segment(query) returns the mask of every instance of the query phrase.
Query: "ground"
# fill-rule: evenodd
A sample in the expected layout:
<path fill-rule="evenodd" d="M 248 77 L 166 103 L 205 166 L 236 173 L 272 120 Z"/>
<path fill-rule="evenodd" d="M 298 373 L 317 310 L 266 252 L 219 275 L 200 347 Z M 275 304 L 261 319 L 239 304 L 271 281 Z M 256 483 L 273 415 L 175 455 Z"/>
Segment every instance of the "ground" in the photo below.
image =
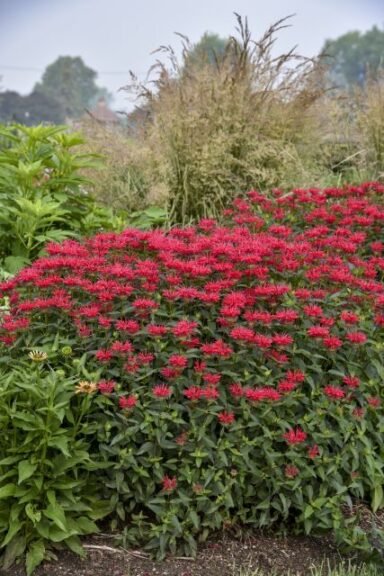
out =
<path fill-rule="evenodd" d="M 258 568 L 263 570 L 266 576 L 274 571 L 285 576 L 290 569 L 292 575 L 307 576 L 311 567 L 319 567 L 324 561 L 334 565 L 338 564 L 343 558 L 329 539 L 308 537 L 291 536 L 284 538 L 255 532 L 240 540 L 226 535 L 219 535 L 200 548 L 196 560 L 185 558 L 170 558 L 162 562 L 154 562 L 144 553 L 139 550 L 125 551 L 116 548 L 113 539 L 107 535 L 94 536 L 86 541 L 87 558 L 83 560 L 68 551 L 59 552 L 58 562 L 43 564 L 36 572 L 34 576 L 240 576 L 240 570 L 250 573 Z M 26 576 L 20 565 L 5 572 L 0 572 L 0 576 Z"/>

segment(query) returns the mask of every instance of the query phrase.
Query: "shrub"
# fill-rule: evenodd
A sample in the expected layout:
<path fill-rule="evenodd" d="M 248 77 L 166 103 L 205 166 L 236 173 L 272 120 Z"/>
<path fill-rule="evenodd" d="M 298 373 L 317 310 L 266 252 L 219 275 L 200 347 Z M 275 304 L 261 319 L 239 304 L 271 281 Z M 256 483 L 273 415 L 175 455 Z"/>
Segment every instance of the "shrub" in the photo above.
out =
<path fill-rule="evenodd" d="M 214 530 L 238 526 L 268 527 L 285 522 L 291 529 L 308 533 L 331 530 L 348 546 L 365 549 L 378 540 L 358 527 L 352 508 L 355 499 L 367 500 L 374 511 L 383 506 L 383 399 L 382 332 L 384 324 L 383 245 L 379 237 L 384 216 L 383 186 L 375 182 L 340 189 L 274 190 L 270 199 L 253 190 L 246 199 L 237 199 L 225 213 L 226 222 L 204 219 L 193 227 L 147 232 L 129 228 L 120 234 L 104 233 L 78 243 L 72 240 L 47 246 L 48 255 L 0 286 L 10 310 L 4 314 L 0 331 L 4 361 L 11 365 L 32 347 L 47 352 L 54 370 L 86 370 L 88 384 L 83 384 L 89 403 L 86 436 L 97 456 L 111 466 L 100 473 L 100 490 L 114 510 L 113 525 L 124 522 L 123 536 L 125 544 L 142 544 L 160 557 L 181 547 L 188 554 Z M 53 341 L 71 346 L 71 356 L 50 355 Z"/>
<path fill-rule="evenodd" d="M 157 179 L 167 190 L 168 211 L 171 223 L 186 224 L 204 217 L 216 217 L 239 190 L 244 190 L 256 185 L 264 189 L 297 181 L 307 174 L 308 156 L 312 163 L 311 153 L 316 136 L 312 130 L 311 107 L 322 92 L 317 63 L 291 52 L 275 56 L 270 52 L 276 35 L 286 24 L 284 19 L 270 27 L 259 41 L 253 41 L 246 22 L 239 17 L 237 35 L 229 40 L 225 54 L 218 58 L 196 60 L 194 48 L 186 39 L 183 45 L 183 57 L 180 63 L 171 47 L 164 50 L 169 61 L 153 66 L 159 72 L 151 85 L 135 86 L 134 82 L 128 87 L 141 95 L 143 108 L 148 111 L 145 129 L 137 144 L 151 160 Z"/>
<path fill-rule="evenodd" d="M 0 525 L 1 547 L 4 552 L 3 565 L 5 569 L 26 552 L 27 575 L 45 558 L 55 559 L 54 548 L 64 544 L 79 554 L 83 553 L 79 536 L 98 531 L 95 521 L 109 512 L 109 504 L 100 500 L 99 488 L 95 471 L 100 467 L 89 455 L 89 443 L 82 432 L 87 417 L 89 398 L 74 394 L 74 387 L 78 379 L 64 377 L 63 371 L 54 371 L 46 365 L 46 354 L 40 351 L 30 351 L 30 361 L 32 368 L 19 360 L 17 367 L 7 372 L 2 369 L 0 376 L 0 404 L 1 408 L 0 427 Z"/>
<path fill-rule="evenodd" d="M 162 207 L 166 205 L 167 196 L 162 185 L 157 180 L 156 160 L 146 145 L 132 137 L 128 137 L 123 130 L 113 129 L 100 123 L 93 119 L 87 119 L 78 124 L 80 132 L 85 135 L 86 140 L 82 148 L 85 153 L 96 154 L 102 159 L 102 165 L 95 168 L 88 168 L 83 172 L 93 183 L 92 192 L 97 200 L 103 205 L 126 211 L 130 213 L 143 210 L 154 204 Z"/>
<path fill-rule="evenodd" d="M 14 272 L 41 253 L 46 242 L 52 240 L 59 241 L 69 237 L 77 237 L 94 233 L 103 229 L 116 230 L 123 228 L 123 219 L 104 207 L 96 205 L 94 199 L 85 191 L 85 185 L 90 183 L 80 175 L 80 171 L 95 164 L 95 156 L 73 152 L 73 148 L 84 142 L 80 134 L 70 133 L 63 127 L 9 125 L 0 128 L 0 220 L 1 224 L 0 239 L 0 259 L 7 271 Z"/>

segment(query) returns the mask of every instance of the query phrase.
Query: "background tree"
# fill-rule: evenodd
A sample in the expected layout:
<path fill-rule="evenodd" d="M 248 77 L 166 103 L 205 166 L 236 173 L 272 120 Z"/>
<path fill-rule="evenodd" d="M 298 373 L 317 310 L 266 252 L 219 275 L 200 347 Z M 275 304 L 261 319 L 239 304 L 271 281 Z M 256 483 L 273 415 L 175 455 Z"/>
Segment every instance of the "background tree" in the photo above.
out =
<path fill-rule="evenodd" d="M 97 73 L 92 69 L 85 65 L 81 57 L 60 56 L 58 59 L 47 67 L 40 83 L 36 84 L 34 92 L 47 95 L 60 103 L 67 118 L 76 118 L 81 116 L 88 107 L 93 105 L 99 96 L 108 97 L 106 90 L 97 86 L 96 81 Z"/>
<path fill-rule="evenodd" d="M 216 34 L 205 32 L 199 41 L 190 49 L 186 55 L 186 64 L 199 64 L 197 63 L 205 64 L 207 63 L 214 64 L 219 60 L 223 58 L 229 43 L 229 39 L 221 37 Z"/>
<path fill-rule="evenodd" d="M 368 78 L 376 79 L 380 71 L 384 69 L 384 31 L 375 26 L 364 34 L 358 31 L 349 32 L 334 40 L 327 40 L 323 48 L 322 53 L 325 57 L 325 62 L 327 63 L 329 80 L 333 83 L 343 88 L 349 88 L 357 85 L 363 86 Z"/>
<path fill-rule="evenodd" d="M 14 91 L 6 91 L 0 94 L 0 123 L 14 122 L 30 126 L 36 125 L 41 123 L 60 124 L 65 122 L 65 112 L 61 104 L 54 98 L 41 92 L 35 91 L 25 97 Z"/>

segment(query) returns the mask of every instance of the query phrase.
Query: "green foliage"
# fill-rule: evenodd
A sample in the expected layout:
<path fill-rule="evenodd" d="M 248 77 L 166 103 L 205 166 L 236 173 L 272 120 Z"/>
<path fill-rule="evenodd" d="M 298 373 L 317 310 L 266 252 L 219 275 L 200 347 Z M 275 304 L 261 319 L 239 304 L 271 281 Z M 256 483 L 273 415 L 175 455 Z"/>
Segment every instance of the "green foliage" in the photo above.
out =
<path fill-rule="evenodd" d="M 40 82 L 35 86 L 34 91 L 55 99 L 63 108 L 66 118 L 77 118 L 85 113 L 85 109 L 93 103 L 98 96 L 106 96 L 105 90 L 98 87 L 95 82 L 97 73 L 86 65 L 80 57 L 60 56 L 58 59 L 47 67 Z"/>
<path fill-rule="evenodd" d="M 74 391 L 75 378 L 65 378 L 62 371 L 53 371 L 46 363 L 43 354 L 41 363 L 35 352 L 34 358 L 24 362 L 19 359 L 17 366 L 10 371 L 2 364 L 0 376 L 0 404 L 1 408 L 0 425 L 0 547 L 3 553 L 1 558 L 4 569 L 8 569 L 16 560 L 25 555 L 27 574 L 30 575 L 43 560 L 55 558 L 54 549 L 64 545 L 78 553 L 83 554 L 79 536 L 98 531 L 95 521 L 108 513 L 108 505 L 101 500 L 96 471 L 99 466 L 90 456 L 89 443 L 82 432 L 88 408 L 88 397 L 76 397 Z"/>
<path fill-rule="evenodd" d="M 186 66 L 203 64 L 203 65 L 208 63 L 214 66 L 219 61 L 224 58 L 230 40 L 223 38 L 216 34 L 205 32 L 204 34 L 196 44 L 190 47 L 186 54 L 185 63 Z"/>
<path fill-rule="evenodd" d="M 90 234 L 102 229 L 122 229 L 124 218 L 114 214 L 111 209 L 98 206 L 85 188 L 90 182 L 81 175 L 80 171 L 96 165 L 96 158 L 86 154 L 77 153 L 72 149 L 84 142 L 79 134 L 68 132 L 65 127 L 52 127 L 40 126 L 28 128 L 19 124 L 0 128 L 0 258 L 5 269 L 13 273 L 43 251 L 45 243 L 49 241 L 59 241 L 67 238 Z"/>
<path fill-rule="evenodd" d="M 384 30 L 379 29 L 376 25 L 373 28 L 364 33 L 357 31 L 349 32 L 339 37 L 335 40 L 327 40 L 321 52 L 325 55 L 330 81 L 343 88 L 351 88 L 355 86 L 363 86 L 369 78 L 375 79 L 383 68 L 384 36 Z"/>
<path fill-rule="evenodd" d="M 107 467 L 98 471 L 99 486 L 112 511 L 112 528 L 123 526 L 121 541 L 126 546 L 142 546 L 159 558 L 177 551 L 192 556 L 213 531 L 244 526 L 257 529 L 283 525 L 295 533 L 331 533 L 347 548 L 381 556 L 383 548 L 383 533 L 373 525 L 367 530 L 359 524 L 360 507 L 353 504 L 363 500 L 373 513 L 384 507 L 382 434 L 384 429 L 383 394 L 383 244 L 376 238 L 383 215 L 383 186 L 375 182 L 356 187 L 284 191 L 276 190 L 267 198 L 253 190 L 246 199 L 236 199 L 221 223 L 205 219 L 194 227 L 147 232 L 131 229 L 117 234 L 101 234 L 85 243 L 68 241 L 48 246 L 48 255 L 0 286 L 5 306 L 0 332 L 3 364 L 16 367 L 28 349 L 38 369 L 47 353 L 52 371 L 76 388 L 86 419 L 77 437 L 89 445 L 88 451 Z M 28 455 L 21 449 L 13 475 L 23 485 L 32 479 Z"/>

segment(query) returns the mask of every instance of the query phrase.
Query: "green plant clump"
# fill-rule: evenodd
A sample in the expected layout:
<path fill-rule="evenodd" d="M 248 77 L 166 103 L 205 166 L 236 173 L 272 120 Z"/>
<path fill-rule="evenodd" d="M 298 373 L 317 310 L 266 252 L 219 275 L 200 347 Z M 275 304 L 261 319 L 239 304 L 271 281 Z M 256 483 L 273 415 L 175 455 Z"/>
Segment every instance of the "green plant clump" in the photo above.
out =
<path fill-rule="evenodd" d="M 96 164 L 96 157 L 88 154 L 76 153 L 73 149 L 83 143 L 83 138 L 78 134 L 68 132 L 67 128 L 62 126 L 45 126 L 27 127 L 20 124 L 0 127 L 0 264 L 7 271 L 13 273 L 42 253 L 46 242 L 51 241 L 60 241 L 66 238 L 77 238 L 104 230 L 122 230 L 125 217 L 116 215 L 110 209 L 97 205 L 87 190 L 91 185 L 79 172 Z"/>
<path fill-rule="evenodd" d="M 52 492 L 74 530 L 81 504 L 91 520 L 96 506 L 89 497 L 96 482 L 101 500 L 109 501 L 111 527 L 120 530 L 125 545 L 142 546 L 161 559 L 168 553 L 196 554 L 197 545 L 218 529 L 286 527 L 295 532 L 315 533 L 330 532 L 346 547 L 380 557 L 383 549 L 382 534 L 373 523 L 369 531 L 360 526 L 358 499 L 375 512 L 383 507 L 383 412 L 384 244 L 382 234 L 384 185 L 372 182 L 343 188 L 276 190 L 267 198 L 254 189 L 227 208 L 222 222 L 205 218 L 195 226 L 147 231 L 129 228 L 121 233 L 102 233 L 82 241 L 67 240 L 47 245 L 47 254 L 0 286 L 4 307 L 0 327 L 1 363 L 13 372 L 1 377 L 1 440 L 6 459 L 0 477 L 0 493 L 5 490 L 0 527 L 0 545 L 7 555 L 27 529 L 27 552 L 38 542 L 49 550 L 56 543 L 49 530 L 40 531 L 40 522 L 56 521 L 45 512 L 55 507 Z M 37 367 L 22 378 L 15 373 L 28 354 Z M 9 532 L 8 517 L 23 523 L 18 533 Z M 87 477 L 87 493 L 81 481 Z"/>

